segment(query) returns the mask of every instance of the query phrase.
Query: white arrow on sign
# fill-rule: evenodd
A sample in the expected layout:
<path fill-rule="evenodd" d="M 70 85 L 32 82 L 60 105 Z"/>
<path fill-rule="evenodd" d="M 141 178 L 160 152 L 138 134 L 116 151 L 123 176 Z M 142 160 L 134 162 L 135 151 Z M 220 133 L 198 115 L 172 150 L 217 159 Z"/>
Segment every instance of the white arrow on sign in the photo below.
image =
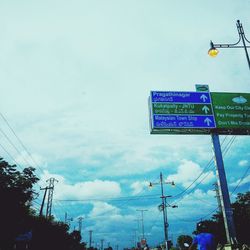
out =
<path fill-rule="evenodd" d="M 207 114 L 208 113 L 210 109 L 206 106 L 203 106 L 202 111 L 206 112 L 204 113 Z"/>
<path fill-rule="evenodd" d="M 213 122 L 207 117 L 204 121 L 205 124 L 206 122 L 207 126 L 211 125 L 209 124 Z"/>
<path fill-rule="evenodd" d="M 207 98 L 207 96 L 203 94 L 200 96 L 200 100 L 201 98 L 203 102 L 205 102 Z"/>

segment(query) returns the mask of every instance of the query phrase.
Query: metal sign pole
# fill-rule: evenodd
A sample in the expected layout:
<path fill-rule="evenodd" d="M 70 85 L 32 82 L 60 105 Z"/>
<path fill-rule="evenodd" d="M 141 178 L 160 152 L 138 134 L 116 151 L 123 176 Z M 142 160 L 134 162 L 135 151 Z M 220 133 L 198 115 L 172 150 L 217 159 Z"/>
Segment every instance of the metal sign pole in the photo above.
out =
<path fill-rule="evenodd" d="M 230 200 L 227 183 L 222 154 L 220 145 L 219 136 L 218 134 L 213 133 L 211 134 L 212 140 L 214 153 L 216 166 L 217 170 L 218 186 L 219 187 L 222 209 L 223 216 L 227 240 L 228 244 L 233 244 L 237 242 L 236 239 L 236 235 L 234 223 L 233 218 L 233 213 L 231 207 Z"/>

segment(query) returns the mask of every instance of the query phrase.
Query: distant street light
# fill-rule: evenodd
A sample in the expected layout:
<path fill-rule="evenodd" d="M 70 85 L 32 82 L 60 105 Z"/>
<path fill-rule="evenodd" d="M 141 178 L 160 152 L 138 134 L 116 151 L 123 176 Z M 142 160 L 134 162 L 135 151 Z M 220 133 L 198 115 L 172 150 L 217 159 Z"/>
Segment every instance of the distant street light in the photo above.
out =
<path fill-rule="evenodd" d="M 237 20 L 236 24 L 238 33 L 239 35 L 239 39 L 236 43 L 232 44 L 214 44 L 211 40 L 210 45 L 211 46 L 209 50 L 208 49 L 208 54 L 212 57 L 216 57 L 219 52 L 217 49 L 218 48 L 244 48 L 248 64 L 250 71 L 250 61 L 248 53 L 247 48 L 250 48 L 250 46 L 247 46 L 246 43 L 250 44 L 250 42 L 246 37 L 244 32 L 243 27 L 239 20 Z M 238 45 L 242 40 L 243 45 Z"/>
<path fill-rule="evenodd" d="M 166 250 L 168 250 L 168 227 L 169 225 L 167 219 L 167 207 L 177 208 L 179 206 L 173 205 L 171 205 L 166 202 L 166 198 L 172 197 L 169 194 L 168 196 L 164 195 L 163 183 L 164 184 L 169 184 L 173 186 L 176 184 L 172 181 L 168 182 L 164 182 L 163 179 L 162 173 L 160 173 L 160 181 L 155 183 L 151 182 L 149 183 L 149 187 L 152 188 L 154 184 L 155 185 L 161 184 L 161 194 L 162 204 L 158 206 L 159 210 L 163 212 L 164 231 L 164 238 L 165 242 Z"/>

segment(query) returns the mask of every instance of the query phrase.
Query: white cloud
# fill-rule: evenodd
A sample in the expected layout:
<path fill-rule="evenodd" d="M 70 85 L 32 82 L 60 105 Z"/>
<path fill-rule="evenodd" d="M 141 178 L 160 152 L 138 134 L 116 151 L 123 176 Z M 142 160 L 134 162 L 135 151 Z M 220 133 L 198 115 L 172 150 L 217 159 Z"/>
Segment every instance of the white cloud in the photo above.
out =
<path fill-rule="evenodd" d="M 93 208 L 91 212 L 89 214 L 90 217 L 101 216 L 108 213 L 110 217 L 118 214 L 121 211 L 116 207 L 111 205 L 105 202 L 93 202 Z"/>
<path fill-rule="evenodd" d="M 46 180 L 52 176 L 59 180 L 55 185 L 54 197 L 58 199 L 90 199 L 98 196 L 117 197 L 122 193 L 118 178 L 139 178 L 131 186 L 133 194 L 140 192 L 145 175 L 164 169 L 164 175 L 171 173 L 168 179 L 174 179 L 176 183 L 187 187 L 202 171 L 203 166 L 196 163 L 209 160 L 212 155 L 210 136 L 178 135 L 149 135 L 147 98 L 150 90 L 177 91 L 193 91 L 196 83 L 209 84 L 211 91 L 226 92 L 249 92 L 249 71 L 243 53 L 232 53 L 226 50 L 214 61 L 206 55 L 210 38 L 225 41 L 235 37 L 235 12 L 240 14 L 245 28 L 249 27 L 249 1 L 231 1 L 227 5 L 225 0 L 215 4 L 219 7 L 210 12 L 206 10 L 211 2 L 197 1 L 184 1 L 180 4 L 175 1 L 161 1 L 157 4 L 149 1 L 126 1 L 122 4 L 109 4 L 99 1 L 76 1 L 70 5 L 65 1 L 56 2 L 45 0 L 38 3 L 27 4 L 19 3 L 13 5 L 10 0 L 0 4 L 0 19 L 5 25 L 0 43 L 0 79 L 2 90 L 1 103 L 1 110 L 27 147 L 41 157 L 35 158 L 43 169 L 53 166 L 53 176 L 47 171 L 42 176 L 42 188 L 46 185 Z M 206 203 L 199 200 L 214 200 L 210 193 L 197 190 L 192 195 L 182 200 L 185 206 L 175 209 L 190 217 L 197 212 L 201 213 Z M 230 157 L 230 161 L 237 162 L 244 151 L 245 159 L 248 159 L 249 137 L 239 138 Z M 95 204 L 94 212 L 98 214 L 101 207 L 111 213 L 110 209 L 114 208 L 114 219 L 130 220 L 113 206 L 108 204 Z M 240 177 L 238 171 L 232 167 L 226 176 L 235 181 Z M 210 183 L 214 176 L 213 172 L 209 170 L 202 184 Z M 200 29 L 209 31 L 202 36 L 198 36 Z M 189 159 L 193 161 L 182 161 L 180 166 L 175 165 L 182 159 Z M 26 165 L 21 155 L 16 159 Z M 184 36 L 189 50 L 182 44 Z M 128 242 L 127 236 L 123 235 L 120 239 Z M 243 161 L 238 164 L 242 167 L 247 163 Z M 222 15 L 220 6 L 226 8 Z M 166 9 L 172 9 L 171 13 L 166 14 Z M 4 146 L 8 149 L 10 145 L 5 142 Z M 80 205 L 75 210 L 82 212 Z M 113 230 L 112 226 L 107 231 Z M 125 209 L 124 213 L 129 214 Z"/>
<path fill-rule="evenodd" d="M 186 160 L 182 160 L 181 164 L 179 165 L 177 169 L 177 173 L 168 176 L 168 180 L 175 181 L 176 183 L 177 184 L 185 186 L 183 187 L 188 187 L 202 172 L 203 170 L 198 164 L 191 161 Z M 209 172 L 204 172 L 201 176 L 197 181 L 198 182 L 203 179 L 202 184 L 207 184 L 211 182 L 215 177 L 214 173 L 211 171 L 207 171 Z"/>
<path fill-rule="evenodd" d="M 206 216 L 218 206 L 216 197 L 215 196 L 215 191 L 214 191 L 210 189 L 208 191 L 204 191 L 200 189 L 196 189 L 195 191 L 189 194 L 184 195 L 184 196 L 185 197 L 180 200 L 177 199 L 175 202 L 178 207 L 177 209 L 169 209 L 169 213 L 174 215 L 181 220 L 181 219 L 193 221 L 198 220 L 203 217 Z"/>
<path fill-rule="evenodd" d="M 238 180 L 232 183 L 230 183 L 230 186 L 234 187 L 239 186 L 241 186 L 248 183 L 249 185 L 250 181 L 250 175 L 246 176 L 242 181 L 242 179 L 238 179 Z"/>
<path fill-rule="evenodd" d="M 242 160 L 240 161 L 239 161 L 238 165 L 242 167 L 249 165 L 249 161 L 247 160 Z"/>
<path fill-rule="evenodd" d="M 114 181 L 108 181 L 98 180 L 74 183 L 75 184 L 68 184 L 63 176 L 59 175 L 51 174 L 47 171 L 45 171 L 41 178 L 41 182 L 43 183 L 47 180 L 52 177 L 59 181 L 55 183 L 54 199 L 85 199 L 99 197 L 105 198 L 106 197 L 116 197 L 120 195 L 121 193 L 121 189 L 119 183 L 118 183 Z"/>
<path fill-rule="evenodd" d="M 133 183 L 129 186 L 133 189 L 132 194 L 135 195 L 141 193 L 145 188 L 149 186 L 149 182 L 143 181 L 137 181 Z"/>

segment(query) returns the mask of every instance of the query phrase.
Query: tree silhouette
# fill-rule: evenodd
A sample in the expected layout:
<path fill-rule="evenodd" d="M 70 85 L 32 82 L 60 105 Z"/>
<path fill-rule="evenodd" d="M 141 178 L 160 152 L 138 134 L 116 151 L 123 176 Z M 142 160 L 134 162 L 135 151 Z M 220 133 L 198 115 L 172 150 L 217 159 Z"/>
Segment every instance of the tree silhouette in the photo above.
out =
<path fill-rule="evenodd" d="M 0 250 L 6 250 L 13 249 L 15 243 L 18 249 L 24 249 L 27 243 L 30 250 L 53 250 L 57 249 L 64 250 L 86 250 L 86 244 L 81 242 L 81 236 L 79 231 L 68 232 L 69 226 L 64 223 L 55 221 L 53 216 L 47 220 L 44 216 L 40 217 L 36 215 L 35 211 L 31 208 L 32 202 L 36 194 L 33 189 L 33 185 L 39 180 L 34 173 L 35 169 L 31 167 L 26 168 L 22 171 L 17 171 L 15 165 L 10 165 L 0 157 L 0 196 L 2 199 L 0 207 L 0 221 L 1 225 L 0 230 Z M 23 241 L 23 235 L 27 235 L 28 231 L 30 236 L 31 236 L 27 242 Z M 21 239 L 22 241 L 17 241 Z"/>
<path fill-rule="evenodd" d="M 241 193 L 240 192 L 237 196 L 236 201 L 232 204 L 233 216 L 235 225 L 236 233 L 237 241 L 238 239 L 239 244 L 250 244 L 249 232 L 250 218 L 250 193 L 249 191 L 243 194 Z M 220 244 L 223 244 L 227 243 L 223 217 L 221 212 L 219 212 L 213 215 L 211 220 L 205 220 L 201 222 L 200 223 L 204 224 L 210 233 L 213 233 Z M 197 234 L 200 232 L 196 230 L 192 233 Z"/>
<path fill-rule="evenodd" d="M 11 245 L 18 234 L 25 232 L 26 228 L 25 222 L 30 215 L 34 213 L 31 208 L 31 202 L 33 198 L 35 193 L 32 189 L 33 185 L 39 180 L 34 174 L 34 168 L 30 167 L 26 168 L 21 172 L 16 170 L 16 165 L 11 166 L 7 162 L 0 158 L 0 195 L 1 199 L 0 214 L 1 227 L 0 240 L 0 244 L 7 248 Z"/>
<path fill-rule="evenodd" d="M 183 250 L 188 249 L 188 247 L 183 244 L 186 243 L 190 246 L 192 243 L 192 237 L 188 235 L 181 235 L 177 238 L 177 242 L 180 249 Z"/>

